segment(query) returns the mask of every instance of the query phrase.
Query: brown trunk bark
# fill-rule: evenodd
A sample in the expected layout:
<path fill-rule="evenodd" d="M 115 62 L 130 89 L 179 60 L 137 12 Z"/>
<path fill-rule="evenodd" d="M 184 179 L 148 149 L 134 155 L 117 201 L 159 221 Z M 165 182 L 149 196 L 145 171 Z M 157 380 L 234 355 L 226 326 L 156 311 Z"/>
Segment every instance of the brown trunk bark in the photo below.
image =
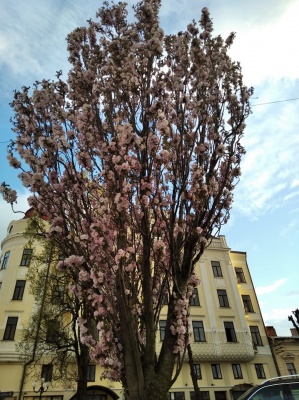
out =
<path fill-rule="evenodd" d="M 162 376 L 158 376 L 156 373 L 152 379 L 149 379 L 149 376 L 146 376 L 146 380 L 145 385 L 143 392 L 138 395 L 132 394 L 129 391 L 128 398 L 130 400 L 167 400 L 168 398 L 167 393 L 168 395 L 169 388 L 165 383 Z"/>
<path fill-rule="evenodd" d="M 77 400 L 86 400 L 87 398 L 87 369 L 90 360 L 89 353 L 87 346 L 81 344 L 80 347 L 80 354 L 77 360 L 78 368 L 78 372 L 77 393 Z"/>
<path fill-rule="evenodd" d="M 192 380 L 193 385 L 195 393 L 195 399 L 197 400 L 201 400 L 200 397 L 200 390 L 198 385 L 197 378 L 194 368 L 194 364 L 193 355 L 190 343 L 187 346 L 188 357 L 190 369 L 190 373 Z"/>

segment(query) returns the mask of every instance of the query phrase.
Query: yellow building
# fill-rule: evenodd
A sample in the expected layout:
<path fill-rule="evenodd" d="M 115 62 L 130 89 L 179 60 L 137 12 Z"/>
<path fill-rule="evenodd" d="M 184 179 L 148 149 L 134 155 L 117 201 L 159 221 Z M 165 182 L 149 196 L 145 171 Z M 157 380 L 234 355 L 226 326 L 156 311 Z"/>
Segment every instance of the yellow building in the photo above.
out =
<path fill-rule="evenodd" d="M 196 267 L 196 272 L 202 283 L 194 290 L 194 295 L 190 303 L 190 342 L 192 346 L 194 365 L 203 400 L 234 400 L 250 386 L 260 383 L 264 380 L 278 375 L 269 344 L 259 306 L 246 260 L 246 253 L 233 251 L 228 248 L 225 237 L 221 236 L 217 239 L 213 239 Z M 66 400 L 75 399 L 74 385 L 59 387 L 50 384 L 46 392 L 39 391 L 41 382 L 34 388 L 38 393 L 34 393 L 31 378 L 27 376 L 27 365 L 21 361 L 15 345 L 20 340 L 23 326 L 28 320 L 34 305 L 33 297 L 29 294 L 26 275 L 31 255 L 24 233 L 28 219 L 27 218 L 9 223 L 7 234 L 1 245 L 0 284 L 0 392 L 13 392 L 11 399 L 30 400 L 40 397 L 47 400 Z M 100 380 L 100 366 L 90 365 L 87 372 L 89 383 L 89 400 L 111 400 L 124 398 L 120 384 L 110 382 L 106 380 Z M 181 373 L 170 392 L 170 400 L 193 400 L 194 394 L 188 362 L 183 365 Z M 157 340 L 157 350 L 159 350 L 159 343 L 163 338 L 164 320 L 167 304 L 162 312 Z M 41 377 L 51 380 L 51 366 L 45 363 L 39 366 Z"/>
<path fill-rule="evenodd" d="M 299 371 L 299 335 L 296 329 L 291 329 L 291 336 L 277 336 L 275 328 L 271 326 L 267 326 L 266 330 L 271 348 L 272 349 L 278 372 L 278 376 L 292 375 L 296 375 Z"/>

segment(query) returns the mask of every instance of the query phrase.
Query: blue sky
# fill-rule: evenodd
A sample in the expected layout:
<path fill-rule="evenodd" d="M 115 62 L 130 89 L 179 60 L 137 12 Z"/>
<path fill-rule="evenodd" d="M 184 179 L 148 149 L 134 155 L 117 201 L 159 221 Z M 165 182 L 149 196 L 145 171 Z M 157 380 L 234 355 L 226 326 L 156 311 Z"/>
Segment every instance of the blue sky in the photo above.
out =
<path fill-rule="evenodd" d="M 299 165 L 298 161 L 299 143 L 299 100 L 289 100 L 299 98 L 299 25 L 297 21 L 299 13 L 299 0 L 253 0 L 249 1 L 231 0 L 162 0 L 161 23 L 166 33 L 174 33 L 184 29 L 192 19 L 199 19 L 201 9 L 207 5 L 213 18 L 215 33 L 227 36 L 232 30 L 238 34 L 231 51 L 232 58 L 242 63 L 245 84 L 256 87 L 252 101 L 253 113 L 248 120 L 244 142 L 247 152 L 242 164 L 242 176 L 235 192 L 235 199 L 229 223 L 223 229 L 229 246 L 234 250 L 247 252 L 248 262 L 266 325 L 274 325 L 279 335 L 288 335 L 291 327 L 287 317 L 294 309 L 299 307 L 299 245 Z M 9 103 L 12 99 L 14 89 L 18 89 L 23 85 L 29 86 L 36 80 L 54 77 L 56 71 L 62 69 L 65 77 L 68 70 L 65 36 L 77 26 L 84 25 L 86 20 L 94 16 L 102 0 L 53 0 L 49 1 L 31 0 L 15 0 L 11 2 L 2 0 L 0 12 L 0 182 L 6 181 L 19 191 L 18 209 L 25 211 L 27 194 L 19 183 L 15 171 L 10 168 L 6 160 L 6 142 L 13 137 L 9 120 L 11 113 Z M 9 220 L 21 218 L 21 214 L 14 215 L 7 204 L 0 199 L 0 241 L 4 238 Z"/>

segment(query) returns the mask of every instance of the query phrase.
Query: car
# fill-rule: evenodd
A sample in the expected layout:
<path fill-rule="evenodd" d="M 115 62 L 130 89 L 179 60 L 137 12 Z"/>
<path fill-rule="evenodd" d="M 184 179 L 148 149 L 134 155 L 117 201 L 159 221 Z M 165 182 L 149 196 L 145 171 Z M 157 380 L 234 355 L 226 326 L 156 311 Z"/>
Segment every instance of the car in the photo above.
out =
<path fill-rule="evenodd" d="M 258 385 L 251 388 L 240 396 L 237 400 L 299 400 L 299 374 L 295 375 L 290 375 L 271 378 Z"/>

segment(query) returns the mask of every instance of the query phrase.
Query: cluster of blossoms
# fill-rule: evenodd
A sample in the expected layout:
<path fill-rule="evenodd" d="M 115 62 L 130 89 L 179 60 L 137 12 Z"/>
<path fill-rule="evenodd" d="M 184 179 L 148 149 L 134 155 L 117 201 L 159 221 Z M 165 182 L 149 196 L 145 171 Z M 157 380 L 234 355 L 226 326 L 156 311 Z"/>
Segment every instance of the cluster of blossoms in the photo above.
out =
<path fill-rule="evenodd" d="M 17 199 L 17 192 L 4 183 L 3 182 L 0 186 L 0 193 L 5 201 L 11 204 L 15 203 Z"/>
<path fill-rule="evenodd" d="M 185 298 L 181 299 L 174 300 L 174 306 L 175 316 L 176 320 L 173 320 L 173 324 L 170 327 L 171 332 L 176 338 L 176 344 L 173 350 L 174 353 L 181 353 L 184 351 L 186 344 L 186 338 L 187 338 L 186 334 L 188 331 L 188 315 L 187 308 L 188 300 Z"/>

